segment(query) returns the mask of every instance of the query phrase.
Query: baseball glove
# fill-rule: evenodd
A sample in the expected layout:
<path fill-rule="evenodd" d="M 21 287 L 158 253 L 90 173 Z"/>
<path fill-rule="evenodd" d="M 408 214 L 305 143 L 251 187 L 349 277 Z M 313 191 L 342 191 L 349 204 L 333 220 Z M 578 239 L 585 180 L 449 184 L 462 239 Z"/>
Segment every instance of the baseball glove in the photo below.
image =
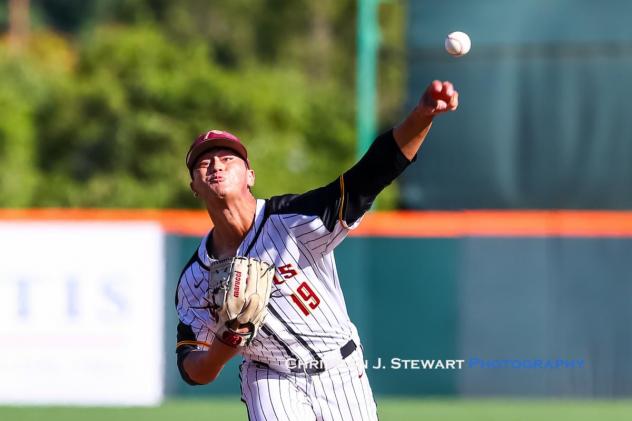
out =
<path fill-rule="evenodd" d="M 208 299 L 211 312 L 217 324 L 216 338 L 226 344 L 233 347 L 241 347 L 249 345 L 255 337 L 267 314 L 267 307 L 271 292 L 272 281 L 274 274 L 274 266 L 256 259 L 248 257 L 232 257 L 215 262 L 210 266 Z"/>

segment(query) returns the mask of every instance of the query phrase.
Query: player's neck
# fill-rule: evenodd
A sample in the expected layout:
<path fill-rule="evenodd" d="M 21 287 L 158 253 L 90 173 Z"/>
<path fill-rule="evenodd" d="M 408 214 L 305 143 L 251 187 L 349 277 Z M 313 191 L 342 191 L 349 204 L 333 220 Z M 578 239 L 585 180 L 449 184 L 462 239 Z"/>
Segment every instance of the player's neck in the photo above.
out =
<path fill-rule="evenodd" d="M 221 258 L 233 256 L 253 224 L 256 212 L 256 200 L 252 195 L 248 194 L 239 197 L 233 200 L 227 201 L 207 207 L 210 216 L 214 224 L 212 241 L 213 253 L 216 258 Z"/>

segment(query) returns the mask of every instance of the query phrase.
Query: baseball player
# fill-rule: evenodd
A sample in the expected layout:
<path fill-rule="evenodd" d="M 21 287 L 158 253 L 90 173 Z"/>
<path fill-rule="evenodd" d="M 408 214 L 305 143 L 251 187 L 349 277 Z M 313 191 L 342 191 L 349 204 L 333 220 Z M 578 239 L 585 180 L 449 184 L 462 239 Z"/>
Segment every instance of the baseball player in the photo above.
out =
<path fill-rule="evenodd" d="M 176 304 L 179 320 L 176 349 L 179 370 L 184 380 L 192 385 L 209 383 L 215 379 L 227 361 L 239 353 L 244 357 L 240 367 L 241 395 L 250 420 L 377 420 L 376 406 L 365 370 L 363 352 L 357 330 L 348 316 L 334 257 L 334 249 L 360 221 L 380 191 L 388 185 L 415 159 L 436 115 L 457 109 L 458 94 L 450 82 L 433 81 L 427 88 L 415 108 L 399 125 L 377 137 L 368 151 L 353 167 L 329 184 L 303 194 L 288 194 L 264 200 L 254 198 L 250 189 L 255 184 L 255 174 L 249 163 L 247 150 L 237 137 L 225 131 L 211 131 L 200 136 L 193 142 L 186 158 L 193 193 L 205 204 L 214 226 L 204 238 L 182 272 L 176 294 Z M 214 268 L 236 256 L 255 259 L 272 268 L 271 292 L 261 307 L 267 314 L 257 316 L 258 323 L 242 323 L 256 311 L 254 305 L 235 316 L 230 316 L 209 298 L 209 287 L 216 294 L 221 287 L 225 298 L 239 297 L 245 274 L 232 275 L 233 288 L 226 293 L 224 278 L 217 284 L 214 279 L 220 271 Z"/>

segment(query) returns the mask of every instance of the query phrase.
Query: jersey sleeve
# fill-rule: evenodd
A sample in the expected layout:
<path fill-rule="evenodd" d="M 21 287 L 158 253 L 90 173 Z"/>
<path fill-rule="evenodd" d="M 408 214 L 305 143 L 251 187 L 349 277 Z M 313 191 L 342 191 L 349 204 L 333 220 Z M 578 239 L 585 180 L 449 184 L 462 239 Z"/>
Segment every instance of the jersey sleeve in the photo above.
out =
<path fill-rule="evenodd" d="M 206 350 L 214 338 L 216 328 L 214 319 L 211 317 L 206 299 L 206 293 L 208 286 L 208 272 L 201 261 L 196 258 L 198 251 L 196 253 L 183 270 L 176 291 L 176 298 L 175 303 L 179 321 L 177 329 L 177 339 L 176 348 L 178 369 L 183 379 L 189 384 L 194 385 L 198 384 L 188 377 L 183 368 L 183 361 L 188 354 L 196 350 Z"/>
<path fill-rule="evenodd" d="M 344 224 L 339 222 L 334 223 L 330 230 L 327 225 L 320 217 L 309 215 L 297 215 L 299 214 L 284 218 L 284 222 L 292 232 L 293 236 L 304 246 L 314 254 L 326 254 L 330 252 L 339 244 L 344 240 L 350 231 L 359 225 L 361 218 L 351 225 Z"/>
<path fill-rule="evenodd" d="M 390 130 L 378 136 L 364 156 L 349 170 L 327 185 L 300 195 L 287 195 L 274 198 L 272 212 L 284 214 L 283 219 L 296 238 L 312 252 L 328 253 L 334 249 L 346 236 L 350 230 L 358 226 L 362 217 L 371 207 L 377 195 L 405 170 L 416 157 L 411 162 L 403 155 L 393 136 L 393 132 Z"/>

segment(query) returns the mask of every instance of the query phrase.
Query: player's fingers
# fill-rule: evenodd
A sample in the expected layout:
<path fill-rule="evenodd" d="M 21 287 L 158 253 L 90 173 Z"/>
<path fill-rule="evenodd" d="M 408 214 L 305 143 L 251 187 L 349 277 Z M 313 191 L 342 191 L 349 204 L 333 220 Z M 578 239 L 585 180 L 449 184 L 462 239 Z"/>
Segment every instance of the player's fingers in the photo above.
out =
<path fill-rule="evenodd" d="M 436 104 L 434 108 L 435 112 L 440 112 L 444 111 L 448 109 L 448 104 L 446 101 L 442 100 L 437 100 Z"/>
<path fill-rule="evenodd" d="M 454 88 L 452 83 L 448 81 L 444 81 L 442 84 L 442 92 L 445 96 L 449 98 L 450 97 L 455 93 Z"/>
<path fill-rule="evenodd" d="M 433 80 L 431 84 L 430 85 L 431 90 L 433 91 L 440 92 L 442 88 L 442 82 L 439 80 Z"/>
<path fill-rule="evenodd" d="M 454 91 L 454 92 L 449 102 L 449 108 L 450 110 L 454 110 L 458 107 L 459 101 L 459 95 L 457 91 Z"/>
<path fill-rule="evenodd" d="M 430 85 L 427 90 L 426 92 L 427 96 L 434 98 L 438 98 L 440 95 L 443 87 L 442 82 L 438 80 L 434 80 Z"/>

